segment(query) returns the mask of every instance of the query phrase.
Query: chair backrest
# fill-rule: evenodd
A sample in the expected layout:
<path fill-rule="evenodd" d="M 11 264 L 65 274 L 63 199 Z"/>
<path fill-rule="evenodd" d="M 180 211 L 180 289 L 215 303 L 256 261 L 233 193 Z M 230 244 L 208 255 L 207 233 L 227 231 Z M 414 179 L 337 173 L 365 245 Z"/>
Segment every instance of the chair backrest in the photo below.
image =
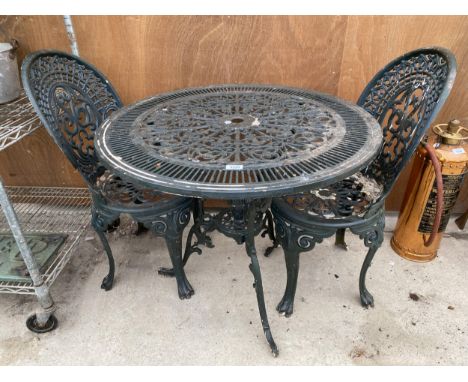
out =
<path fill-rule="evenodd" d="M 386 197 L 402 170 L 413 154 L 426 131 L 444 103 L 451 90 L 456 74 L 456 60 L 452 53 L 446 49 L 437 47 L 430 47 L 415 50 L 395 59 L 377 73 L 364 90 L 357 103 L 377 119 L 382 127 L 384 140 L 382 148 L 377 157 L 363 172 L 377 180 L 385 188 L 381 198 Z"/>
<path fill-rule="evenodd" d="M 108 116 L 122 106 L 121 100 L 108 80 L 93 66 L 76 56 L 57 51 L 40 51 L 28 55 L 22 63 L 22 80 L 25 91 L 39 117 L 51 136 L 73 165 L 89 183 L 94 184 L 96 180 L 105 170 L 98 162 L 94 149 L 94 143 L 95 131 Z"/>

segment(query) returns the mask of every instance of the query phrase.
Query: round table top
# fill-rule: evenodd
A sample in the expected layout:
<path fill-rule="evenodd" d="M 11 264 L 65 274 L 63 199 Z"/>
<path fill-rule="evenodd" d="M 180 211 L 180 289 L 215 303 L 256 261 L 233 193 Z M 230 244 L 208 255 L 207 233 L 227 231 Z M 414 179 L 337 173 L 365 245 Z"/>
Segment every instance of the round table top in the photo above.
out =
<path fill-rule="evenodd" d="M 119 110 L 103 123 L 96 136 L 96 151 L 101 161 L 120 176 L 139 184 L 177 195 L 223 199 L 265 198 L 284 195 L 321 187 L 343 179 L 368 165 L 376 155 L 382 143 L 381 127 L 375 119 L 362 108 L 332 96 L 314 91 L 277 86 L 253 85 L 215 85 L 201 88 L 184 89 L 151 97 Z"/>

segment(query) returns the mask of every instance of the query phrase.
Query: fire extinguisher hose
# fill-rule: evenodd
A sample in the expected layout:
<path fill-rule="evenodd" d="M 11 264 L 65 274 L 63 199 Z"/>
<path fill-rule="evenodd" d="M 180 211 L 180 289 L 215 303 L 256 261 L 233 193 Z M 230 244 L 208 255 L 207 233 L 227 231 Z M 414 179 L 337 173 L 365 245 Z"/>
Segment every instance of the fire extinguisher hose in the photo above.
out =
<path fill-rule="evenodd" d="M 432 145 L 421 142 L 422 146 L 425 148 L 432 163 L 435 172 L 436 180 L 436 188 L 437 192 L 436 199 L 436 211 L 433 225 L 431 233 L 427 242 L 424 238 L 424 246 L 430 246 L 434 240 L 438 232 L 440 226 L 443 210 L 444 205 L 443 194 L 443 183 L 441 165 L 438 159 L 435 151 Z"/>

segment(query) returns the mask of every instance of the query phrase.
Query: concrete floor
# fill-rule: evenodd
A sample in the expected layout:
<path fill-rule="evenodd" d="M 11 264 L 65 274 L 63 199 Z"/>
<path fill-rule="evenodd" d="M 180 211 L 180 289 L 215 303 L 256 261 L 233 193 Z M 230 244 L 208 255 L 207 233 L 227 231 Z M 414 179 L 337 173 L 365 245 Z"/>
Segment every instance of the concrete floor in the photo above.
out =
<path fill-rule="evenodd" d="M 336 249 L 330 239 L 302 256 L 294 316 L 286 318 L 276 313 L 275 306 L 282 296 L 286 278 L 282 249 L 277 249 L 269 260 L 260 255 L 268 313 L 274 337 L 280 350 L 279 358 L 272 357 L 262 332 L 247 258 L 243 247 L 217 233 L 213 234 L 215 249 L 205 249 L 202 256 L 193 256 L 186 269 L 188 276 L 197 293 L 189 300 L 178 300 L 175 279 L 160 277 L 156 272 L 159 266 L 170 264 L 163 239 L 148 234 L 138 237 L 117 232 L 109 236 L 118 267 L 113 291 L 105 292 L 98 287 L 108 267 L 100 246 L 90 230 L 83 239 L 78 251 L 51 289 L 58 308 L 59 328 L 51 333 L 36 336 L 25 328 L 25 319 L 36 307 L 34 296 L 0 295 L 0 365 L 353 365 L 468 365 L 468 261 L 467 257 L 468 233 L 459 231 L 451 221 L 437 260 L 422 265 L 404 260 L 392 252 L 389 242 L 396 217 L 388 216 L 384 243 L 368 273 L 368 287 L 375 298 L 375 308 L 367 310 L 360 306 L 358 295 L 358 276 L 365 249 L 358 237 L 347 235 L 349 252 Z M 268 246 L 268 239 L 258 238 L 256 242 L 259 254 Z M 420 298 L 416 301 L 408 297 L 415 292 Z"/>

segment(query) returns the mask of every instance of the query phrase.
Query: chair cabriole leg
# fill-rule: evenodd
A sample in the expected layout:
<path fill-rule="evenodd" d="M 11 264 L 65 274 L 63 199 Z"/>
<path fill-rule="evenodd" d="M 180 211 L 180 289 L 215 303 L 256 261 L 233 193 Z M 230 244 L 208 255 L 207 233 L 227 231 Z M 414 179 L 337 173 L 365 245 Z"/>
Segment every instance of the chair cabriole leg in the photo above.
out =
<path fill-rule="evenodd" d="M 101 288 L 107 291 L 111 290 L 113 286 L 115 271 L 115 261 L 113 257 L 112 252 L 105 234 L 103 231 L 96 229 L 96 232 L 100 239 L 103 246 L 108 259 L 109 269 L 108 273 L 103 279 L 101 286 Z"/>
<path fill-rule="evenodd" d="M 367 290 L 366 283 L 366 275 L 376 252 L 381 245 L 383 241 L 385 221 L 384 211 L 382 209 L 372 220 L 372 222 L 366 226 L 362 227 L 351 228 L 351 232 L 358 234 L 360 238 L 364 240 L 365 246 L 369 248 L 361 268 L 359 280 L 359 286 L 360 298 L 362 306 L 366 308 L 374 306 L 374 299 L 371 293 Z"/>
<path fill-rule="evenodd" d="M 145 223 L 151 226 L 152 232 L 157 235 L 163 236 L 166 242 L 172 265 L 172 268 L 159 268 L 158 274 L 175 276 L 178 289 L 178 294 L 180 299 L 188 299 L 194 294 L 194 290 L 187 279 L 183 266 L 182 253 L 182 241 L 183 231 L 190 219 L 190 206 L 185 205 L 174 208 L 174 209 L 159 216 L 153 216 Z"/>
<path fill-rule="evenodd" d="M 182 251 L 182 232 L 179 232 L 175 235 L 166 235 L 165 238 L 171 260 L 173 273 L 175 277 L 177 282 L 179 298 L 182 299 L 189 299 L 195 293 L 187 278 L 185 272 L 183 268 Z"/>
<path fill-rule="evenodd" d="M 284 294 L 280 302 L 276 308 L 279 313 L 283 314 L 287 317 L 291 316 L 293 312 L 293 308 L 295 295 L 297 284 L 299 268 L 299 250 L 286 247 L 284 251 L 287 273 L 287 282 Z"/>
<path fill-rule="evenodd" d="M 378 248 L 377 246 L 371 246 L 368 251 L 364 261 L 360 272 L 359 283 L 359 287 L 361 303 L 364 307 L 368 308 L 369 306 L 374 307 L 374 300 L 372 294 L 367 290 L 365 282 L 367 271 L 371 264 L 373 258 Z"/>
<path fill-rule="evenodd" d="M 182 266 L 184 267 L 193 253 L 202 254 L 202 251 L 199 245 L 203 245 L 209 248 L 214 248 L 211 237 L 206 234 L 214 229 L 211 223 L 204 227 L 204 220 L 203 203 L 202 199 L 195 199 L 193 202 L 193 210 L 194 224 L 190 229 L 186 240 L 185 249 L 182 262 Z M 161 267 L 158 271 L 159 274 L 164 276 L 173 277 L 174 275 L 174 269 L 172 268 Z M 194 236 L 196 240 L 193 242 Z"/>
<path fill-rule="evenodd" d="M 105 252 L 108 259 L 109 270 L 107 275 L 103 279 L 101 284 L 101 288 L 107 291 L 111 290 L 113 286 L 115 273 L 115 261 L 109 244 L 105 233 L 109 226 L 111 226 L 116 220 L 117 222 L 118 217 L 111 214 L 105 213 L 93 206 L 92 211 L 92 225 L 100 240 L 103 246 Z"/>

